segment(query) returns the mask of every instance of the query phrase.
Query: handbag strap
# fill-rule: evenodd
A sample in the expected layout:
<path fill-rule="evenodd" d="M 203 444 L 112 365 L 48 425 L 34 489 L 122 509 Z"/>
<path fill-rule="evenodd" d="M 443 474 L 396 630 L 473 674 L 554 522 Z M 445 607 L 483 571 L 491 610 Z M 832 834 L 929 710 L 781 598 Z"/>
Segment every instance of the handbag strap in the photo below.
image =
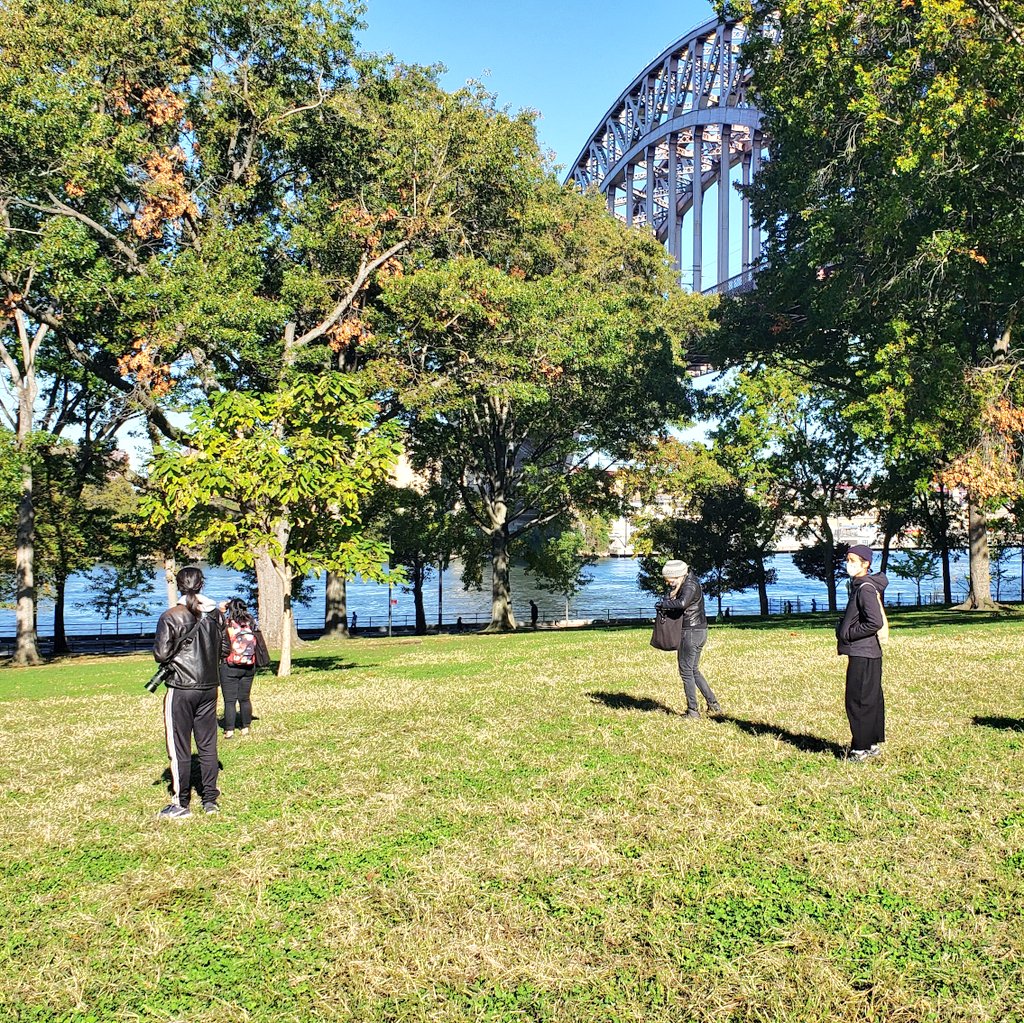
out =
<path fill-rule="evenodd" d="M 202 612 L 186 633 L 182 637 L 174 651 L 164 664 L 169 664 L 184 648 L 186 644 L 201 623 L 203 616 Z"/>

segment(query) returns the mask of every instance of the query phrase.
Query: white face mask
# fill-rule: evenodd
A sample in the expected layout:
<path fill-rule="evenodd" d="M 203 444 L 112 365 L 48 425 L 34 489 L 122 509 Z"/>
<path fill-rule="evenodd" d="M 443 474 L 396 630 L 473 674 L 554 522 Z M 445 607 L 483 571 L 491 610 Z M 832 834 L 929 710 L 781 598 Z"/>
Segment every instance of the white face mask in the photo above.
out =
<path fill-rule="evenodd" d="M 853 577 L 857 576 L 861 571 L 859 564 L 849 561 L 845 561 L 845 569 L 848 576 Z"/>

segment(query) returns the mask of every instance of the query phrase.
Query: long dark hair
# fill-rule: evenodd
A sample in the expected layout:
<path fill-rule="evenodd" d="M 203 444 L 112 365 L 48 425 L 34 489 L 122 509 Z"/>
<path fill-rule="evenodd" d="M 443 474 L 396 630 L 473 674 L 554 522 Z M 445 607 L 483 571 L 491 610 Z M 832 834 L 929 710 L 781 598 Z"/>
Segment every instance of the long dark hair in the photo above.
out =
<path fill-rule="evenodd" d="M 176 582 L 179 592 L 186 598 L 185 605 L 194 617 L 199 618 L 202 612 L 199 605 L 198 596 L 205 583 L 204 575 L 198 567 L 191 566 L 182 569 L 177 573 Z"/>
<path fill-rule="evenodd" d="M 224 613 L 226 619 L 239 625 L 246 626 L 251 628 L 255 626 L 256 621 L 243 599 L 239 597 L 232 597 L 226 604 Z"/>

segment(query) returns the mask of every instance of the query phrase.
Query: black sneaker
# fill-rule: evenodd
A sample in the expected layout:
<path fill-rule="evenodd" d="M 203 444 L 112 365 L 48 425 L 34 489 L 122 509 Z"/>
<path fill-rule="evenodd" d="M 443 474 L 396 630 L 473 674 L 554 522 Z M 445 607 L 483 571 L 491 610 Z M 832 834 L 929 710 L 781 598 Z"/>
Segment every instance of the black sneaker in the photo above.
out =
<path fill-rule="evenodd" d="M 713 716 L 717 717 L 722 715 L 722 710 L 719 704 L 716 703 L 708 706 L 707 712 L 709 716 Z"/>
<path fill-rule="evenodd" d="M 688 709 L 682 716 L 685 718 L 693 720 L 700 718 L 700 713 L 696 710 Z"/>
<path fill-rule="evenodd" d="M 220 808 L 216 802 L 204 802 L 203 805 L 204 812 L 207 814 L 217 814 L 220 812 Z"/>
<path fill-rule="evenodd" d="M 876 756 L 879 751 L 873 752 L 869 749 L 856 749 L 850 748 L 847 759 L 854 762 L 861 762 L 866 761 Z"/>
<path fill-rule="evenodd" d="M 183 819 L 192 816 L 189 807 L 176 804 L 169 804 L 159 812 L 157 816 L 163 819 Z"/>

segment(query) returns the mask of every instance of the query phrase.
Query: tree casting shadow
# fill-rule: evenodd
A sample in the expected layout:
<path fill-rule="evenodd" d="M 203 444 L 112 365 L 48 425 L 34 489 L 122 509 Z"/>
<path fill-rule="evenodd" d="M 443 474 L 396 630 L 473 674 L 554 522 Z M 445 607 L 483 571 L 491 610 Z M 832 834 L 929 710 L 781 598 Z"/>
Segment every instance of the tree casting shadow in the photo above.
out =
<path fill-rule="evenodd" d="M 1018 732 L 1024 732 L 1024 719 L 995 716 L 974 716 L 973 721 L 974 725 L 981 727 Z"/>
<path fill-rule="evenodd" d="M 584 694 L 593 702 L 603 704 L 613 709 L 663 713 L 668 715 L 679 716 L 679 712 L 651 698 L 639 698 L 626 693 L 615 693 L 598 691 Z"/>
<path fill-rule="evenodd" d="M 773 724 L 742 719 L 722 714 L 716 719 L 720 722 L 733 724 L 742 731 L 755 736 L 770 735 L 802 751 L 816 754 L 827 753 L 838 759 L 843 759 L 846 755 L 846 747 L 825 739 L 804 733 L 797 733 Z"/>

